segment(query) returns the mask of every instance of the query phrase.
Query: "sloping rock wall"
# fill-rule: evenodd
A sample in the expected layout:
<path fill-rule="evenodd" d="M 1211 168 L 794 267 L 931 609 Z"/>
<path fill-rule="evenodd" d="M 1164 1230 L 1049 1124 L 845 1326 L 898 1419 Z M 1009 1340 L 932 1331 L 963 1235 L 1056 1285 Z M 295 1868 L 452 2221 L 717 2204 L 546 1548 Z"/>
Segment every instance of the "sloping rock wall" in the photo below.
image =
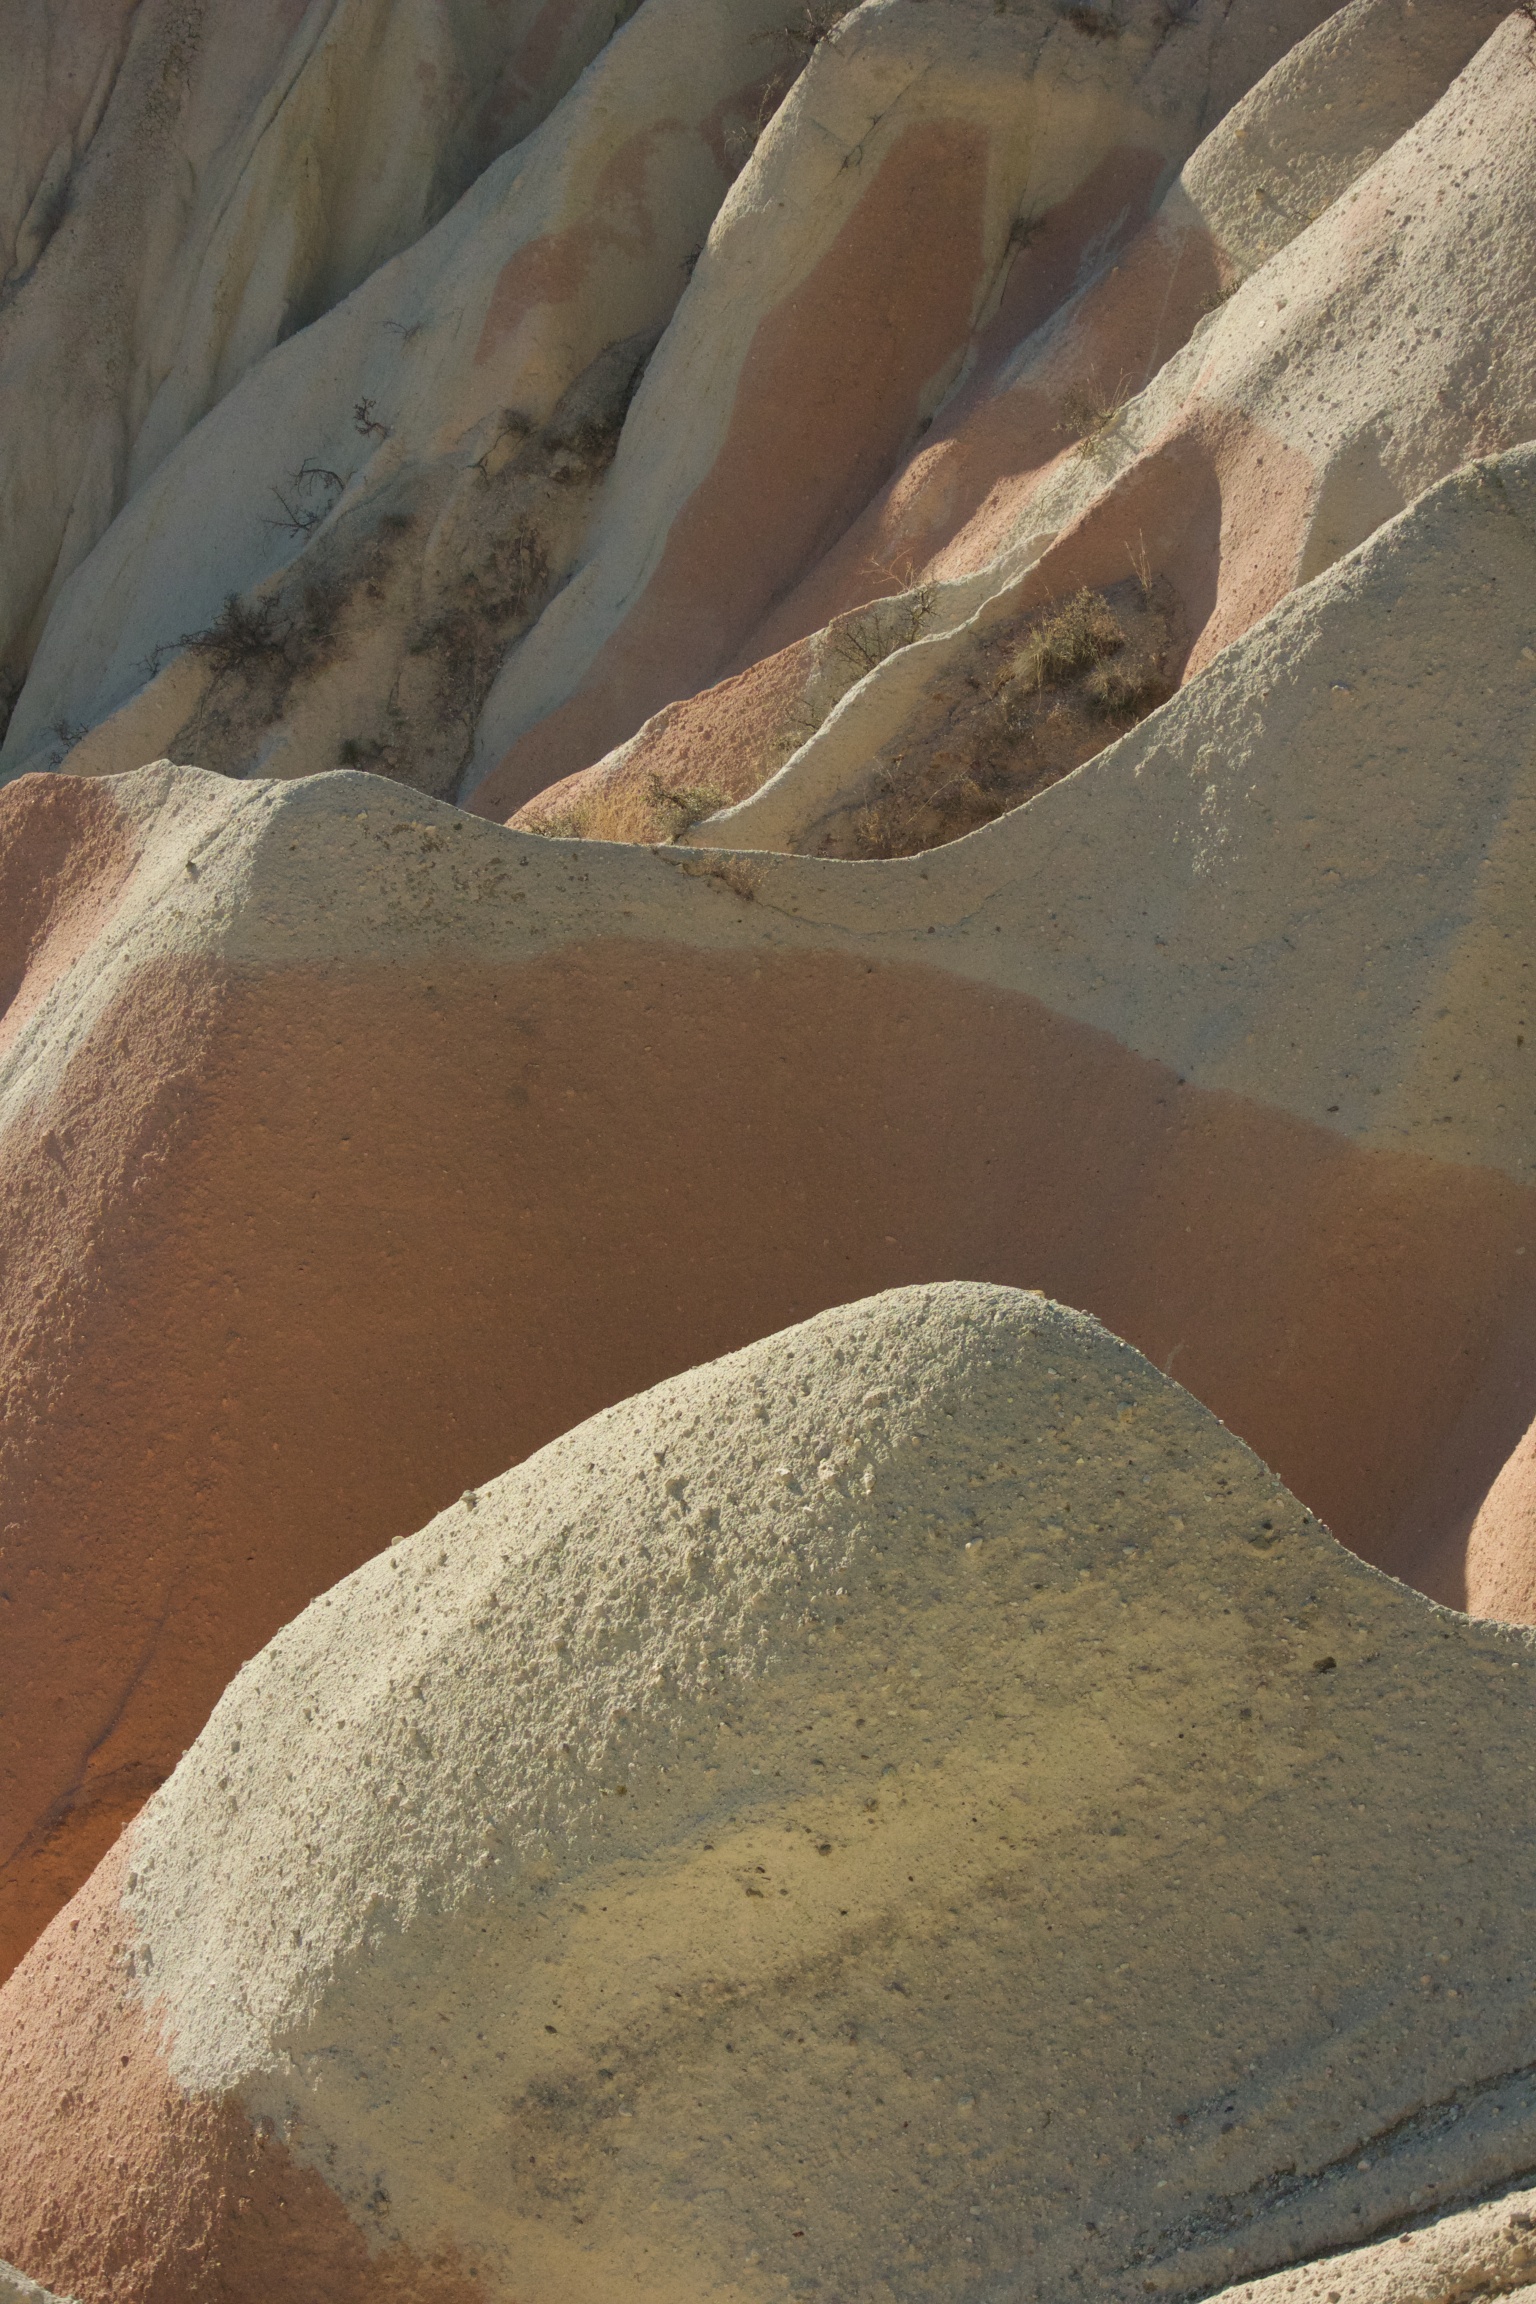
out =
<path fill-rule="evenodd" d="M 0 1116 L 7 1148 L 5 1546 L 17 1593 L 0 1687 L 13 1719 L 8 1942 L 19 1954 L 194 1735 L 232 1672 L 311 1596 L 448 1501 L 603 1405 L 827 1305 L 894 1285 L 956 1276 L 1039 1287 L 1095 1313 L 1216 1409 L 1350 1546 L 1450 1602 L 1523 1618 L 1536 1611 L 1527 1519 L 1485 1499 L 1536 1412 L 1530 1187 L 1527 849 L 1532 530 L 1529 456 L 1459 475 L 1256 629 L 1144 728 L 1030 807 L 932 856 L 872 865 L 534 840 L 354 775 L 250 786 L 169 767 L 119 781 L 27 779 L 6 794 L 15 908 Z"/>
<path fill-rule="evenodd" d="M 51 2280 L 118 2297 L 669 2299 L 946 2295 L 997 2285 L 1020 2297 L 1183 2295 L 1341 2241 L 1529 2162 L 1536 2126 L 1527 1907 L 1531 1637 L 1444 1613 L 1355 1561 L 1208 1412 L 1092 1321 L 1013 1290 L 951 1286 L 892 1293 L 827 1315 L 609 1411 L 459 1504 L 315 1603 L 236 1679 L 186 1761 L 7 1987 L 0 2110 L 3 2244 Z"/>

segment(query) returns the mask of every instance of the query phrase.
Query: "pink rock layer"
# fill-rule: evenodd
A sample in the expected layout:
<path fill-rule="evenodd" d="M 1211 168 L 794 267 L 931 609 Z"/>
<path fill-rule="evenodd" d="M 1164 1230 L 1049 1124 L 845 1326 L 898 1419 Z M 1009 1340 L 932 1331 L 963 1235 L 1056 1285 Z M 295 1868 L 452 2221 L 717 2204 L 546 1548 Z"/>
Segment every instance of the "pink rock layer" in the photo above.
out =
<path fill-rule="evenodd" d="M 0 2206 L 0 2251 L 45 2285 L 96 2304 L 269 2304 L 273 2297 L 308 2297 L 325 2304 L 476 2304 L 486 2293 L 458 2252 L 447 2247 L 430 2262 L 401 2247 L 374 2248 L 320 2177 L 298 2166 L 280 2142 L 255 2127 L 237 2101 L 187 2095 L 172 2078 L 152 2021 L 131 1995 L 120 1900 L 127 1846 L 104 1862 L 81 1895 L 58 1917 L 5 1988 L 0 2047 L 0 2094 L 7 2133 L 5 2194 Z"/>
<path fill-rule="evenodd" d="M 526 965 L 217 970 L 200 960 L 144 967 L 76 1050 L 50 1099 L 8 1130 L 0 1212 L 12 1249 L 0 1287 L 0 1359 L 11 1402 L 0 1469 L 4 1588 L 4 1959 L 18 1959 L 189 1744 L 237 1667 L 314 1595 L 456 1496 L 606 1404 L 830 1305 L 919 1279 L 976 1277 L 1038 1289 L 1095 1314 L 1216 1410 L 1349 1545 L 1448 1602 L 1536 1616 L 1536 1554 L 1525 1519 L 1507 1518 L 1508 1550 L 1463 1555 L 1477 1507 L 1523 1432 L 1527 1245 L 1536 1229 L 1531 1193 L 1488 1169 L 1375 1150 L 1241 1097 L 1206 1091 L 1036 1002 L 912 965 L 768 949 L 737 955 L 613 938 L 564 948 Z"/>

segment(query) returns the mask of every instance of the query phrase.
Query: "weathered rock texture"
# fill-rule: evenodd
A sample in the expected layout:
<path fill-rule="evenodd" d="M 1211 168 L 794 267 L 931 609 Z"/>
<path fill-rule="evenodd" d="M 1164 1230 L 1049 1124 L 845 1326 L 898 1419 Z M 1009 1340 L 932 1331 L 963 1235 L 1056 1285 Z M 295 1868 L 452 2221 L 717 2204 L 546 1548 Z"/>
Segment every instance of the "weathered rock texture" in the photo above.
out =
<path fill-rule="evenodd" d="M 1224 2291 L 1218 2304 L 1472 2304 L 1473 2299 L 1500 2296 L 1536 2283 L 1536 2192 L 1508 2192 L 1495 2201 L 1435 2219 L 1415 2219 L 1410 2228 L 1374 2245 L 1329 2256 Z"/>
<path fill-rule="evenodd" d="M 1040 1287 L 1097 1315 L 1213 1407 L 1349 1545 L 1447 1601 L 1518 1619 L 1536 1614 L 1526 1430 L 1536 1409 L 1531 1103 L 1530 693 L 1536 667 L 1536 457 L 1522 454 L 1460 474 L 1266 619 L 1152 721 L 1029 807 L 934 855 L 879 865 L 532 840 L 357 775 L 248 785 L 165 766 L 118 781 L 29 778 L 6 792 L 4 1134 L 6 1419 L 0 1485 L 6 1576 L 7 1946 L 18 1955 L 196 1733 L 232 1672 L 310 1597 L 436 1509 L 608 1402 L 817 1310 L 895 1284 L 956 1276 Z"/>
<path fill-rule="evenodd" d="M 1536 238 L 1536 27 L 1499 0 L 876 0 L 787 11 L 782 0 L 549 0 L 384 9 L 372 0 L 188 13 L 167 1 L 58 17 L 10 0 L 25 66 L 12 91 L 11 280 L 0 329 L 7 557 L 0 648 L 15 703 L 0 772 L 119 773 L 166 755 L 242 776 L 361 766 L 539 830 L 655 842 L 761 795 L 752 817 L 693 837 L 856 857 L 919 852 L 1022 803 L 1142 718 L 1235 638 L 1460 464 L 1517 445 L 1536 429 L 1526 250 Z M 1097 638 L 1041 643 L 1087 592 Z"/>
<path fill-rule="evenodd" d="M 1529 2163 L 1534 2135 L 1528 1752 L 1536 1657 L 1528 1634 L 1449 1615 L 1353 1559 L 1206 1410 L 1093 1321 L 1014 1290 L 957 1285 L 889 1294 L 831 1313 L 608 1411 L 437 1518 L 315 1603 L 238 1676 L 185 1762 L 7 1987 L 0 2108 L 0 2245 L 51 2282 L 113 2297 L 667 2299 L 1184 2294 L 1340 2242 Z"/>
<path fill-rule="evenodd" d="M 76 167 L 62 141 L 66 219 L 16 291 L 7 372 L 27 409 L 68 369 L 47 417 L 68 437 L 55 458 L 18 431 L 15 524 L 26 541 L 10 662 L 26 680 L 0 761 L 13 772 L 68 759 L 74 772 L 130 769 L 166 751 L 235 773 L 300 773 L 360 760 L 447 797 L 496 772 L 479 805 L 499 810 L 627 738 L 656 706 L 716 679 L 785 589 L 802 580 L 903 464 L 993 321 L 1014 344 L 1131 238 L 1205 129 L 1331 10 L 1326 0 L 1239 0 L 1221 11 L 1128 0 L 1111 38 L 1045 0 L 873 0 L 851 12 L 764 0 L 651 0 L 635 14 L 607 5 L 395 10 L 312 1 L 308 10 L 262 11 L 260 34 L 223 9 L 188 50 L 162 55 L 178 10 L 139 11 L 104 124 Z M 92 307 L 82 268 L 102 259 L 155 317 L 73 343 Z M 82 395 L 117 442 L 60 551 L 61 489 L 90 431 Z M 180 236 L 159 222 L 169 144 L 197 190 Z M 1417 64 L 1372 115 L 1414 114 Z M 335 180 L 312 186 L 292 154 L 322 147 Z M 161 93 L 152 119 L 134 109 L 135 70 Z"/>
<path fill-rule="evenodd" d="M 610 0 L 292 0 L 190 7 L 176 0 L 5 0 L 0 17 L 7 67 L 0 105 L 0 499 L 7 546 L 0 574 L 0 675 L 18 687 L 51 608 L 117 514 L 193 427 L 282 341 L 318 318 L 432 225 L 503 149 L 523 139 L 566 91 L 625 11 Z M 71 731 L 60 699 L 54 747 L 67 751 Z"/>
<path fill-rule="evenodd" d="M 8 2265 L 0 2263 L 0 2304 L 75 2304 L 75 2300 L 58 2298 Z"/>
<path fill-rule="evenodd" d="M 1209 134 L 1138 235 L 1144 204 L 1131 200 L 1070 273 L 1055 212 L 1030 223 L 999 307 L 973 337 L 960 383 L 876 500 L 739 648 L 740 669 L 723 686 L 668 707 L 607 761 L 541 793 L 517 820 L 604 837 L 657 838 L 669 832 L 667 795 L 741 801 L 788 759 L 816 786 L 838 752 L 885 805 L 848 823 L 753 824 L 750 843 L 859 854 L 904 853 L 971 829 L 1097 751 L 1263 613 L 1465 458 L 1526 439 L 1536 423 L 1536 378 L 1512 247 L 1530 236 L 1532 26 L 1500 7 L 1360 0 L 1299 44 Z M 1154 605 L 1162 627 L 1150 652 L 1130 630 L 1109 683 L 1073 725 L 1063 721 L 1061 685 L 1019 664 L 1032 629 L 1086 586 L 1108 595 L 1112 615 Z M 475 807 L 495 807 L 570 720 L 568 711 L 537 728 L 476 794 Z M 1054 742 L 1032 743 L 1029 704 L 1042 689 Z M 861 714 L 822 726 L 857 685 Z"/>

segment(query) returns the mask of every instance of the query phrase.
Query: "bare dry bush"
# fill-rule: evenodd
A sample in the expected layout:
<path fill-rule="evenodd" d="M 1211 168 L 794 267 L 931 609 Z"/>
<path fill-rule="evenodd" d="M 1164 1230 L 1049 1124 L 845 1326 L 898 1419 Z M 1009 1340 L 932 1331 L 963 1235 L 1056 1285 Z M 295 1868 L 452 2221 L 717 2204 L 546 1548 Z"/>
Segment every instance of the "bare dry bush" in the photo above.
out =
<path fill-rule="evenodd" d="M 1058 13 L 1063 20 L 1087 36 L 1102 39 L 1117 39 L 1123 35 L 1126 26 L 1113 5 L 1098 6 L 1095 0 L 1058 0 Z"/>
<path fill-rule="evenodd" d="M 267 520 L 266 525 L 306 537 L 323 524 L 348 485 L 342 475 L 307 459 L 289 478 L 287 492 L 274 487 L 270 490 L 281 508 L 281 518 Z"/>
<path fill-rule="evenodd" d="M 1172 594 L 1152 576 L 1144 546 L 1132 553 L 1133 575 L 1103 592 L 1085 588 L 1037 612 L 1022 633 L 999 632 L 979 641 L 966 670 L 937 677 L 922 718 L 903 735 L 900 749 L 882 759 L 862 799 L 829 825 L 817 846 L 822 853 L 880 859 L 914 854 L 960 837 L 1047 789 L 1167 699 L 1175 685 L 1177 607 Z"/>
<path fill-rule="evenodd" d="M 653 773 L 647 781 L 646 797 L 657 841 L 668 845 L 680 841 L 692 827 L 728 804 L 727 796 L 714 787 L 669 787 Z"/>
<path fill-rule="evenodd" d="M 251 604 L 231 592 L 218 618 L 203 630 L 183 635 L 177 645 L 206 659 L 215 683 L 237 678 L 247 682 L 279 683 L 284 694 L 291 683 L 324 663 L 335 640 L 340 604 L 333 588 L 317 583 L 304 586 L 296 603 L 284 610 L 272 595 Z"/>
<path fill-rule="evenodd" d="M 829 643 L 831 652 L 861 679 L 894 654 L 916 641 L 933 614 L 938 600 L 937 587 L 929 585 L 875 603 L 834 624 Z"/>
<path fill-rule="evenodd" d="M 1130 396 L 1123 377 L 1113 392 L 1107 392 L 1094 381 L 1070 388 L 1062 397 L 1056 429 L 1075 443 L 1077 455 L 1082 458 L 1090 457 L 1100 448 L 1117 425 Z"/>

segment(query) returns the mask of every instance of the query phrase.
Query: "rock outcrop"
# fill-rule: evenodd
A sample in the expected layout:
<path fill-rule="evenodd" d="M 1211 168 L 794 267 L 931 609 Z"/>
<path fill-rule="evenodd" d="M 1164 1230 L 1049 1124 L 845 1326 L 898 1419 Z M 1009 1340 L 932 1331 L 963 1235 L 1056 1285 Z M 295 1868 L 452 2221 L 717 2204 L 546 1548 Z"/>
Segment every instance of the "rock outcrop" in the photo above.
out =
<path fill-rule="evenodd" d="M 999 2286 L 1020 2297 L 1185 2295 L 1332 2245 L 1529 2164 L 1533 2138 L 1527 1750 L 1536 1660 L 1528 1634 L 1449 1615 L 1354 1560 L 1205 1409 L 1092 1321 L 1013 1290 L 955 1285 L 890 1294 L 831 1313 L 608 1411 L 452 1508 L 316 1602 L 236 1678 L 186 1760 L 5 1990 L 0 2246 L 55 2285 L 113 2298 L 666 2298 L 948 2295 Z"/>
<path fill-rule="evenodd" d="M 194 427 L 284 340 L 325 313 L 432 226 L 501 152 L 527 136 L 579 75 L 614 28 L 615 0 L 576 0 L 574 5 L 494 0 L 313 0 L 189 9 L 175 0 L 8 0 L 1 17 L 8 61 L 0 108 L 0 489 L 6 545 L 0 583 L 0 714 L 10 709 L 52 608 L 120 511 Z M 55 752 L 70 749 L 72 705 L 60 696 L 46 735 Z M 308 483 L 298 491 L 303 516 L 325 495 Z M 290 463 L 314 457 L 306 440 Z"/>
<path fill-rule="evenodd" d="M 1462 2304 L 1536 2283 L 1530 1711 L 1536 1628 L 1536 0 L 0 0 L 0 1982 L 0 2304 L 954 2304 L 972 2295 L 1065 2304 Z"/>
<path fill-rule="evenodd" d="M 1413 2220 L 1409 2228 L 1379 2243 L 1287 2269 L 1223 2292 L 1218 2304 L 1471 2304 L 1471 2299 L 1506 2295 L 1536 2282 L 1536 2193 L 1518 2189 L 1486 2204 L 1441 2217 Z"/>
<path fill-rule="evenodd" d="M 365 153 L 321 128 L 382 38 L 379 9 L 311 3 L 295 40 L 315 48 L 312 63 L 253 143 L 249 258 L 274 316 L 240 359 L 217 363 L 234 259 L 191 228 L 181 263 L 207 284 L 211 313 L 169 311 L 198 373 L 60 562 L 16 667 L 28 674 L 0 760 L 12 773 L 69 760 L 72 773 L 120 772 L 166 752 L 234 773 L 297 773 L 362 763 L 449 798 L 497 770 L 498 811 L 631 734 L 656 705 L 706 684 L 888 479 L 966 361 L 974 328 L 1008 291 L 1022 235 L 1040 226 L 1055 253 L 1023 300 L 1037 313 L 1139 223 L 1203 130 L 1330 10 L 1326 0 L 1240 0 L 1222 15 L 1136 0 L 1112 38 L 1052 0 L 868 0 L 864 8 L 785 9 L 784 0 L 651 0 L 611 35 L 613 5 L 518 11 L 516 24 L 465 4 L 454 36 L 510 81 L 537 79 L 515 116 L 488 109 L 509 143 L 430 231 L 402 246 L 411 199 L 428 211 L 453 169 L 402 170 L 400 215 L 371 215 Z M 338 153 L 337 199 L 361 199 L 370 229 L 336 246 L 327 287 L 281 285 L 266 239 L 294 233 L 290 133 Z M 29 406 L 61 341 L 42 278 L 52 247 L 16 299 L 46 349 L 11 361 Z M 445 60 L 432 98 L 465 166 L 482 113 L 445 101 L 459 67 Z M 53 565 L 58 518 L 17 501 L 40 570 Z M 437 10 L 408 11 L 379 74 L 437 27 Z M 329 248 L 334 219 L 322 199 L 305 248 Z M 142 128 L 131 148 L 155 183 L 158 152 Z M 59 287 L 74 315 L 88 303 L 68 270 Z M 373 118 L 395 119 L 385 83 Z"/>
<path fill-rule="evenodd" d="M 1530 686 L 1536 674 L 1536 458 L 1523 453 L 1456 477 L 1270 616 L 1152 721 L 1032 805 L 933 855 L 879 866 L 535 840 L 356 775 L 250 785 L 164 766 L 123 780 L 27 779 L 6 792 L 10 1004 L 3 1064 L 7 1416 L 0 1495 L 12 1604 L 6 1636 L 7 1945 L 15 1958 L 196 1734 L 232 1672 L 310 1598 L 445 1503 L 609 1402 L 823 1307 L 893 1285 L 958 1276 L 1041 1288 L 1100 1317 L 1217 1411 L 1350 1546 L 1449 1602 L 1520 1618 L 1536 1614 L 1530 1515 L 1513 1504 L 1533 1395 L 1528 864 Z"/>
<path fill-rule="evenodd" d="M 1509 249 L 1530 243 L 1536 162 L 1529 84 L 1536 61 L 1528 19 L 1454 4 L 1406 12 L 1398 0 L 1345 9 L 1286 58 L 1211 132 L 1121 263 L 1054 313 L 1021 346 L 998 314 L 984 333 L 992 359 L 944 407 L 934 436 L 744 652 L 752 661 L 722 686 L 667 708 L 608 760 L 537 795 L 515 821 L 606 837 L 666 838 L 669 795 L 699 795 L 691 814 L 749 797 L 782 769 L 760 806 L 699 833 L 700 841 L 882 856 L 931 848 L 1028 799 L 1152 710 L 1293 588 L 1325 570 L 1456 465 L 1525 440 L 1536 426 L 1536 359 L 1521 320 L 1525 290 Z M 1061 623 L 1087 597 L 1097 623 Z M 492 777 L 474 801 L 486 807 L 507 788 Z"/>

